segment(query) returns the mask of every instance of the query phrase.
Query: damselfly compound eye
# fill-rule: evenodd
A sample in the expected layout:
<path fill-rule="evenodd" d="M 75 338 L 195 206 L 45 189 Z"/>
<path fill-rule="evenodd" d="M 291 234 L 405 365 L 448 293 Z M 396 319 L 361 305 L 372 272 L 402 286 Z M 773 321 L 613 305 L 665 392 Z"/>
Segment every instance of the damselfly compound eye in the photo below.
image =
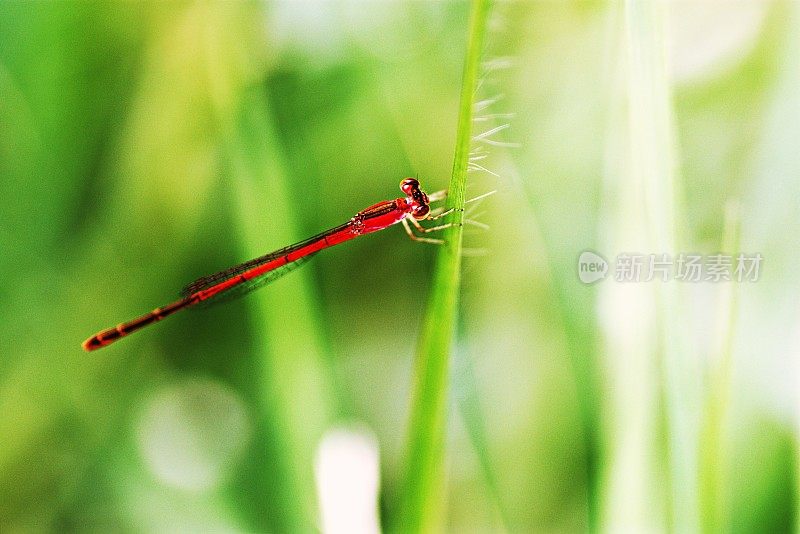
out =
<path fill-rule="evenodd" d="M 401 181 L 400 186 L 401 190 L 407 195 L 411 195 L 413 191 L 418 190 L 419 188 L 419 181 L 413 178 L 407 178 Z"/>
<path fill-rule="evenodd" d="M 430 211 L 430 207 L 426 204 L 419 206 L 413 210 L 413 214 L 414 218 L 419 220 L 423 219 L 427 216 Z"/>

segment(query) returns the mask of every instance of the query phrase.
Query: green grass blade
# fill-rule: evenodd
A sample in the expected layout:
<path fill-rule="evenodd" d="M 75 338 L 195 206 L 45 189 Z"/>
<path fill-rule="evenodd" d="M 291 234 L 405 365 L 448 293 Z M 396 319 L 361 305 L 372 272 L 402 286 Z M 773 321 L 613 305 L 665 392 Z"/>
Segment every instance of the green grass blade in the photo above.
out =
<path fill-rule="evenodd" d="M 269 502 L 276 504 L 271 510 L 271 527 L 281 531 L 313 531 L 316 524 L 316 497 L 312 469 L 314 453 L 319 438 L 330 423 L 334 410 L 317 315 L 312 312 L 315 303 L 307 279 L 308 271 L 270 285 L 270 291 L 257 293 L 250 298 L 252 319 L 259 327 L 253 340 L 257 349 L 258 384 L 262 395 L 261 415 L 268 428 L 268 441 L 263 452 Z M 290 221 L 288 194 L 279 157 L 262 155 L 278 153 L 279 147 L 271 122 L 271 115 L 260 94 L 250 91 L 242 99 L 242 116 L 237 117 L 235 140 L 228 155 L 234 177 L 231 184 L 238 206 L 237 223 L 247 245 L 245 256 L 256 256 L 263 248 L 263 237 L 267 228 L 272 236 L 281 234 L 279 242 L 289 242 L 296 238 L 287 230 L 275 229 L 274 220 Z M 287 323 L 294 325 L 291 329 L 284 328 Z"/>
<path fill-rule="evenodd" d="M 448 189 L 447 209 L 455 209 L 446 221 L 455 224 L 443 232 L 445 243 L 439 250 L 435 266 L 433 286 L 422 327 L 413 372 L 412 401 L 404 480 L 397 526 L 402 532 L 436 531 L 440 529 L 443 517 L 442 494 L 444 487 L 444 448 L 447 395 L 448 362 L 455 329 L 460 280 L 463 212 L 468 161 L 472 138 L 472 123 L 473 101 L 479 77 L 480 63 L 486 31 L 489 8 L 488 0 L 472 0 L 469 33 L 462 86 L 453 171 Z"/>
<path fill-rule="evenodd" d="M 307 271 L 272 284 L 268 291 L 258 292 L 247 299 L 255 328 L 253 333 L 255 383 L 261 397 L 259 417 L 267 429 L 260 457 L 254 467 L 264 480 L 265 495 L 257 500 L 264 508 L 253 529 L 284 532 L 312 532 L 317 524 L 316 496 L 312 468 L 315 448 L 321 435 L 330 423 L 333 405 L 328 370 L 324 363 L 320 326 L 313 311 L 315 302 L 306 279 Z M 232 61 L 247 36 L 258 35 L 256 26 L 244 24 L 246 20 L 258 20 L 258 6 L 239 8 L 213 9 L 214 27 L 231 20 L 254 32 L 230 40 L 230 34 L 209 32 L 208 70 L 216 123 L 220 133 L 220 151 L 227 189 L 232 195 L 236 208 L 234 221 L 242 238 L 243 257 L 255 257 L 267 249 L 266 236 L 276 246 L 296 240 L 298 235 L 290 230 L 292 221 L 286 170 L 281 155 L 281 147 L 273 122 L 273 114 L 258 87 L 247 83 L 248 65 L 238 65 Z"/>

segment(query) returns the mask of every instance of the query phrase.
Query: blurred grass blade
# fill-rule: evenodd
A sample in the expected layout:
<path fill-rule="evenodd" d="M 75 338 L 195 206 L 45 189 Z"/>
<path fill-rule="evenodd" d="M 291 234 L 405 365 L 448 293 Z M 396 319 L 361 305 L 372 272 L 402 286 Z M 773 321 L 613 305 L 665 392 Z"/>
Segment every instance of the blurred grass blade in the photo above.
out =
<path fill-rule="evenodd" d="M 453 171 L 448 189 L 447 208 L 455 209 L 446 221 L 455 224 L 442 232 L 446 243 L 440 247 L 435 266 L 433 286 L 422 327 L 413 371 L 412 401 L 405 469 L 397 527 L 403 532 L 440 531 L 443 518 L 444 456 L 445 422 L 446 418 L 448 362 L 454 337 L 460 280 L 463 212 L 468 159 L 472 140 L 473 101 L 478 82 L 481 58 L 488 20 L 489 0 L 472 0 L 467 50 L 460 99 L 460 105 Z"/>
<path fill-rule="evenodd" d="M 630 283 L 605 285 L 601 290 L 600 311 L 606 332 L 610 387 L 607 427 L 611 435 L 605 489 L 603 527 L 610 530 L 653 531 L 671 527 L 680 532 L 695 532 L 698 525 L 697 492 L 697 456 L 700 364 L 686 336 L 685 287 L 672 283 L 646 283 L 644 275 Z M 613 227 L 606 249 L 618 253 L 629 251 L 631 261 L 648 262 L 648 255 L 681 252 L 679 225 L 683 211 L 677 171 L 671 87 L 666 58 L 666 6 L 657 3 L 628 0 L 622 6 L 615 23 L 620 40 L 619 57 L 620 72 L 611 127 L 607 176 L 610 191 L 604 206 Z M 667 436 L 660 438 L 658 422 L 663 408 Z M 667 502 L 667 507 L 653 506 L 653 502 Z"/>
<path fill-rule="evenodd" d="M 316 302 L 305 279 L 308 271 L 287 278 L 248 299 L 255 324 L 254 336 L 256 380 L 261 396 L 261 416 L 267 427 L 265 448 L 261 451 L 263 470 L 267 524 L 255 525 L 256 530 L 275 530 L 280 532 L 313 531 L 317 524 L 316 497 L 312 469 L 314 453 L 318 440 L 330 423 L 333 404 L 328 371 L 324 364 L 320 328 L 313 310 Z M 237 208 L 235 220 L 242 238 L 243 257 L 255 257 L 270 247 L 264 243 L 264 235 L 270 235 L 273 247 L 299 238 L 291 229 L 292 217 L 285 170 L 271 112 L 261 92 L 248 82 L 249 65 L 239 65 L 233 60 L 245 40 L 240 33 L 214 31 L 226 22 L 259 33 L 256 24 L 244 21 L 259 21 L 259 6 L 233 4 L 213 7 L 207 34 L 209 81 L 217 124 L 220 131 L 221 154 L 226 173 L 226 188 L 231 191 Z"/>
<path fill-rule="evenodd" d="M 461 349 L 456 349 L 454 356 L 453 382 L 457 391 L 455 397 L 464 426 L 474 450 L 483 477 L 488 499 L 487 505 L 492 508 L 499 522 L 496 528 L 501 528 L 505 531 L 510 531 L 509 513 L 506 508 L 498 482 L 492 457 L 490 453 L 490 443 L 489 434 L 482 409 L 473 361 L 468 351 Z"/>
<path fill-rule="evenodd" d="M 312 468 L 314 452 L 319 438 L 331 422 L 335 404 L 331 391 L 329 369 L 325 364 L 317 312 L 313 312 L 316 302 L 306 278 L 310 272 L 302 272 L 272 285 L 269 292 L 260 292 L 250 300 L 252 317 L 257 326 L 255 344 L 257 348 L 259 373 L 258 382 L 262 396 L 262 413 L 267 424 L 270 443 L 264 452 L 264 463 L 270 466 L 264 473 L 269 500 L 277 505 L 272 510 L 277 521 L 272 527 L 279 531 L 312 531 L 317 523 L 316 499 Z M 270 236 L 280 235 L 280 242 L 290 242 L 298 238 L 287 229 L 277 229 L 276 221 L 291 221 L 289 202 L 280 162 L 261 160 L 264 154 L 275 153 L 277 145 L 270 114 L 259 93 L 252 91 L 242 97 L 244 114 L 237 125 L 237 142 L 230 147 L 254 147 L 231 154 L 233 166 L 240 166 L 232 185 L 239 209 L 237 220 L 246 245 L 244 257 L 254 256 L 260 253 L 265 228 L 270 228 Z"/>
<path fill-rule="evenodd" d="M 703 413 L 700 448 L 700 484 L 698 491 L 703 531 L 708 532 L 722 532 L 730 530 L 728 493 L 731 450 L 728 431 L 732 394 L 732 380 L 733 364 L 732 355 L 738 297 L 733 283 L 719 287 L 719 297 L 714 335 L 715 341 L 710 367 L 708 393 L 705 400 L 706 408 Z M 738 203 L 732 201 L 726 206 L 724 235 L 721 250 L 734 255 L 739 249 L 739 232 L 740 220 Z"/>

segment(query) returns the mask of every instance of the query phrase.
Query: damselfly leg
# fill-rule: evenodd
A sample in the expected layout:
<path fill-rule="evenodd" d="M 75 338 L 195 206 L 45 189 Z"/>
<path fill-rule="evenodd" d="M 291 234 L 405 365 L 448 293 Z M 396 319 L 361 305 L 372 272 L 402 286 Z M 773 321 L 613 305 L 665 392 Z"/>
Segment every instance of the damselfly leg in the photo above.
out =
<path fill-rule="evenodd" d="M 446 229 L 455 225 L 455 223 L 447 223 L 430 227 L 423 226 L 420 221 L 412 217 L 406 217 L 402 221 L 405 231 L 412 240 L 432 244 L 444 244 L 442 239 L 426 237 L 417 235 L 411 227 L 412 225 L 419 233 L 426 234 Z M 444 207 L 439 207 L 431 210 L 427 217 L 421 220 L 428 221 L 435 221 L 453 212 L 456 208 L 445 209 Z M 488 225 L 466 217 L 460 225 L 471 225 L 484 230 L 489 229 Z M 442 190 L 428 196 L 431 203 L 445 200 L 447 196 L 447 190 Z M 478 203 L 487 197 L 497 192 L 494 190 L 489 192 L 467 200 L 464 204 Z"/>

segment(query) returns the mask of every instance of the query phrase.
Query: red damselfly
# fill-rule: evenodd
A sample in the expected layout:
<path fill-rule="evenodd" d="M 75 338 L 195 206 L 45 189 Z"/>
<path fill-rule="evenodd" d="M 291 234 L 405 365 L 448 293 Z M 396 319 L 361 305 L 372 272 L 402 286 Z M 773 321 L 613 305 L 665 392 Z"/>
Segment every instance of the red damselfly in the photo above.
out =
<path fill-rule="evenodd" d="M 413 178 L 406 178 L 399 185 L 405 197 L 380 202 L 359 212 L 345 223 L 302 241 L 211 275 L 200 278 L 184 288 L 181 299 L 132 320 L 102 331 L 92 336 L 83 343 L 83 348 L 88 351 L 100 348 L 184 309 L 201 303 L 252 290 L 273 281 L 306 262 L 314 255 L 324 249 L 363 235 L 382 230 L 400 222 L 413 240 L 431 243 L 441 243 L 441 240 L 416 235 L 411 226 L 423 234 L 448 227 L 448 224 L 425 228 L 418 221 L 438 219 L 452 211 L 440 209 L 432 213 L 430 203 L 443 199 L 447 192 L 442 191 L 428 195 L 420 188 L 419 181 Z"/>

